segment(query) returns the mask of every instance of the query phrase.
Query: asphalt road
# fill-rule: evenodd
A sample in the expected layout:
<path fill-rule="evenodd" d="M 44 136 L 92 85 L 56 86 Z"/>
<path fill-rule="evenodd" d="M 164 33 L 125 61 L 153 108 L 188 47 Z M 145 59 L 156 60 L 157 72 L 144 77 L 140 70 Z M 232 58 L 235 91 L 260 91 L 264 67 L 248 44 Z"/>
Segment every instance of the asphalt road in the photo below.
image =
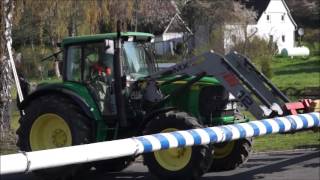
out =
<path fill-rule="evenodd" d="M 320 150 L 299 150 L 299 151 L 266 153 L 262 154 L 253 154 L 247 163 L 238 169 L 232 171 L 222 172 L 208 173 L 200 180 L 232 180 L 236 179 L 245 180 L 257 179 L 270 180 L 320 180 Z M 102 174 L 96 174 L 92 173 L 85 176 L 75 178 L 73 179 L 103 180 L 151 180 L 156 179 L 149 174 L 147 168 L 142 163 L 136 162 L 120 173 Z M 0 176 L 0 180 L 40 180 L 31 174 L 13 174 L 11 175 Z"/>

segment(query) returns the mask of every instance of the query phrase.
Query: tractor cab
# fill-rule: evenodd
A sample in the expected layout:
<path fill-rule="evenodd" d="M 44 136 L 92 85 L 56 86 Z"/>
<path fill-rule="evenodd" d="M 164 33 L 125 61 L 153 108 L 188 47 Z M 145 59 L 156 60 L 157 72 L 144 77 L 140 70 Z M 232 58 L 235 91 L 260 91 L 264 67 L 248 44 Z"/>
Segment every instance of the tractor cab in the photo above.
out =
<path fill-rule="evenodd" d="M 62 43 L 65 53 L 64 80 L 69 81 L 83 82 L 89 80 L 92 71 L 97 70 L 100 75 L 104 73 L 109 76 L 113 76 L 113 65 L 114 49 L 115 33 L 108 33 L 110 34 L 87 36 L 71 37 L 64 39 Z M 122 68 L 125 74 L 131 78 L 136 79 L 148 75 L 156 70 L 154 59 L 147 45 L 150 41 L 153 35 L 145 33 L 122 33 L 121 40 L 122 38 L 122 45 L 121 58 Z M 100 37 L 99 40 L 95 38 Z M 90 40 L 94 39 L 94 41 Z"/>
<path fill-rule="evenodd" d="M 85 84 L 91 92 L 99 107 L 100 111 L 103 115 L 116 115 L 115 88 L 114 70 L 116 34 L 114 33 L 88 36 L 71 37 L 67 38 L 62 41 L 62 46 L 64 50 L 64 57 L 63 76 L 64 82 L 75 82 Z M 131 33 L 121 33 L 121 47 L 120 58 L 121 76 L 123 83 L 123 87 L 128 86 L 139 78 L 147 76 L 157 70 L 153 56 L 147 43 L 152 39 L 153 35 L 146 33 L 141 33 L 133 32 Z"/>

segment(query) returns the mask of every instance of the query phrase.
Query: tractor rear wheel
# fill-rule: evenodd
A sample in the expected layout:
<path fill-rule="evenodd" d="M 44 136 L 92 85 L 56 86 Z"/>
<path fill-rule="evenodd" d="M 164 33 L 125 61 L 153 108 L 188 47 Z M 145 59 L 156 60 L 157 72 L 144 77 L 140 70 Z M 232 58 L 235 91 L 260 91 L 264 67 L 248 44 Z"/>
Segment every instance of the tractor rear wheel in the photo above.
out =
<path fill-rule="evenodd" d="M 89 120 L 86 116 L 82 114 L 80 109 L 70 101 L 59 96 L 53 95 L 46 96 L 43 96 L 31 102 L 25 110 L 25 115 L 20 118 L 20 126 L 17 132 L 19 138 L 17 144 L 22 151 L 32 151 L 48 149 L 90 143 L 91 139 L 91 129 L 89 124 Z M 61 179 L 69 179 L 85 167 L 88 167 L 85 165 L 71 165 L 62 167 L 34 171 L 35 174 L 50 180 Z"/>
<path fill-rule="evenodd" d="M 197 179 L 206 173 L 212 162 L 212 149 L 210 145 L 200 145 L 196 146 L 188 147 L 156 151 L 157 152 L 147 153 L 143 155 L 144 163 L 148 168 L 151 173 L 155 175 L 161 179 L 176 179 L 174 180 L 181 179 L 186 180 Z M 167 132 L 190 129 L 199 128 L 203 127 L 198 123 L 196 119 L 190 116 L 186 113 L 180 112 L 169 112 L 164 114 L 161 114 L 150 121 L 147 125 L 143 133 L 146 134 L 152 134 L 162 132 L 162 133 Z"/>
<path fill-rule="evenodd" d="M 243 164 L 247 161 L 252 150 L 252 138 L 249 138 L 245 139 L 241 139 L 233 141 L 216 144 L 214 146 L 214 159 L 210 169 L 210 171 L 221 171 L 232 170 L 239 166 L 239 165 Z"/>

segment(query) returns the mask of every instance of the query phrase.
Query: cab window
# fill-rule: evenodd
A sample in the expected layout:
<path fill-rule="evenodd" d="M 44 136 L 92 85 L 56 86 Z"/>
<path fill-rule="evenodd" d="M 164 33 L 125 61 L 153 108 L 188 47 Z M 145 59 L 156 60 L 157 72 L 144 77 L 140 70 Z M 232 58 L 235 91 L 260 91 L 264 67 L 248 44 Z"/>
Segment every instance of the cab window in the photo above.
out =
<path fill-rule="evenodd" d="M 111 54 L 110 52 L 103 42 L 100 43 L 95 43 L 73 46 L 69 46 L 67 50 L 67 54 L 66 79 L 70 81 L 81 82 L 87 82 L 92 80 L 93 76 L 100 71 L 106 73 L 107 69 L 110 77 L 113 70 L 113 50 Z"/>
<path fill-rule="evenodd" d="M 67 80 L 74 81 L 80 81 L 81 79 L 81 58 L 82 60 L 81 53 L 81 46 L 69 46 L 67 52 L 67 70 L 66 74 Z"/>

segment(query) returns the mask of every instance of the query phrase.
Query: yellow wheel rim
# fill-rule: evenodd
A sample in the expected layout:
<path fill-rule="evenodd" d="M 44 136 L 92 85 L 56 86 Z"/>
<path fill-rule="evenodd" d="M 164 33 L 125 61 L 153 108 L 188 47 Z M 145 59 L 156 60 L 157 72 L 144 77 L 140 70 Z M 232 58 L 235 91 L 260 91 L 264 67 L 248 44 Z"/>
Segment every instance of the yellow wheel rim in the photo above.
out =
<path fill-rule="evenodd" d="M 49 113 L 40 116 L 35 120 L 31 128 L 29 139 L 30 141 L 30 146 L 32 151 L 39 150 L 48 149 L 67 146 L 71 146 L 72 144 L 72 140 L 71 131 L 68 125 L 64 120 L 63 118 L 55 114 Z"/>
<path fill-rule="evenodd" d="M 222 143 L 215 146 L 214 147 L 214 158 L 216 159 L 220 159 L 226 157 L 232 153 L 230 152 L 232 152 L 235 145 L 235 142 L 233 141 L 230 142 Z"/>
<path fill-rule="evenodd" d="M 192 148 L 190 147 L 186 147 L 184 148 L 175 148 L 166 150 L 162 150 L 154 152 L 154 155 L 157 162 L 165 169 L 172 171 L 177 171 L 182 169 L 190 162 L 192 153 Z M 179 130 L 174 128 L 169 128 L 162 131 L 161 130 L 162 133 L 176 131 Z"/>

